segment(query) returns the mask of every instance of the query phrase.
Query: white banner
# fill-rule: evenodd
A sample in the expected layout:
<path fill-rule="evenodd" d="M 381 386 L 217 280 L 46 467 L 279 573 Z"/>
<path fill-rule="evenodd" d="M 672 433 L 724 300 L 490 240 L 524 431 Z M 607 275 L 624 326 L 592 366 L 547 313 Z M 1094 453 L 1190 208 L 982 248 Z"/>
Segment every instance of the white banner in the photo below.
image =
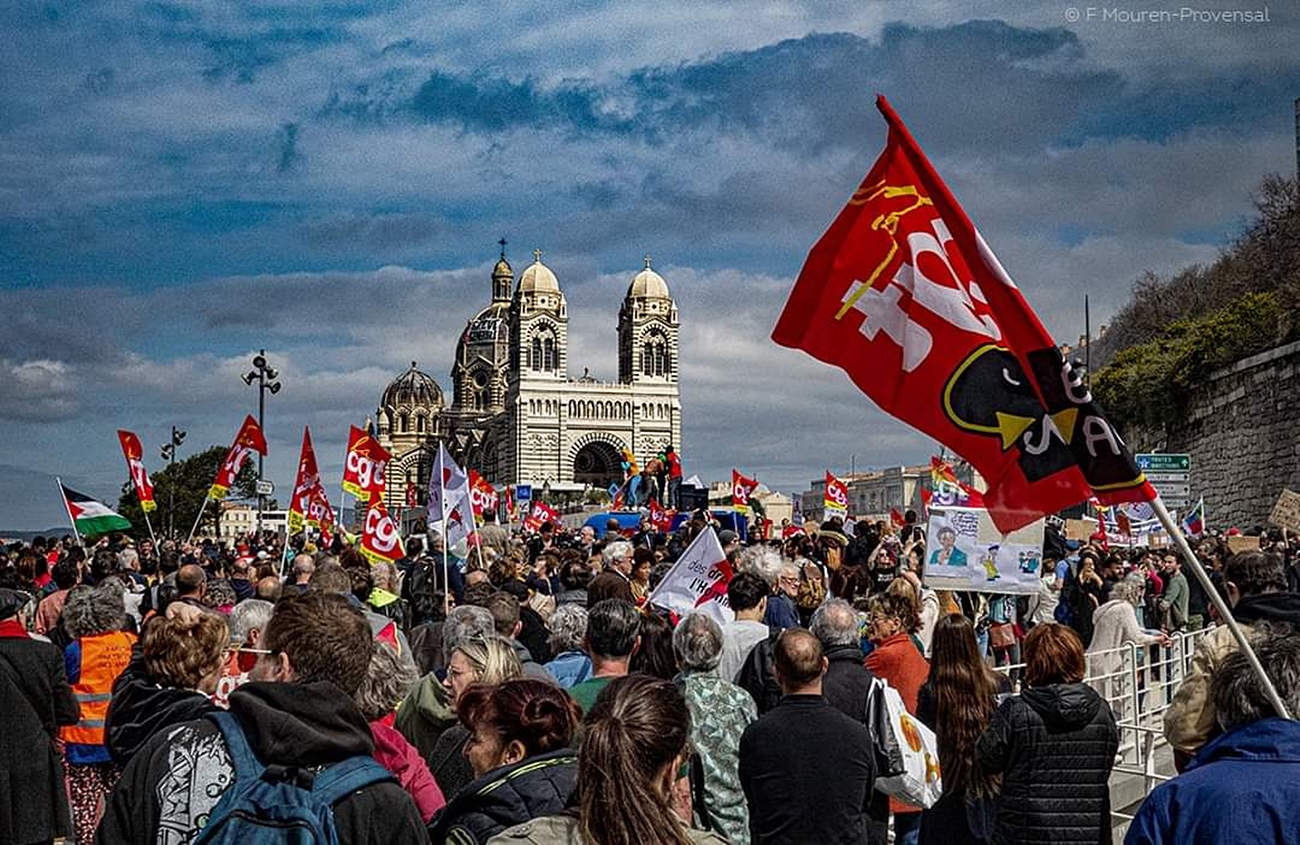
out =
<path fill-rule="evenodd" d="M 924 579 L 926 586 L 936 589 L 970 590 L 988 593 L 1037 593 L 1041 572 L 1044 523 L 1041 519 L 1004 537 L 998 532 L 986 510 L 974 508 L 953 508 L 937 509 L 932 507 L 928 524 Z"/>
<path fill-rule="evenodd" d="M 696 610 L 705 611 L 721 624 L 733 621 L 734 615 L 727 600 L 726 589 L 733 574 L 714 529 L 710 526 L 704 529 L 687 548 L 646 601 L 651 604 L 685 615 Z"/>

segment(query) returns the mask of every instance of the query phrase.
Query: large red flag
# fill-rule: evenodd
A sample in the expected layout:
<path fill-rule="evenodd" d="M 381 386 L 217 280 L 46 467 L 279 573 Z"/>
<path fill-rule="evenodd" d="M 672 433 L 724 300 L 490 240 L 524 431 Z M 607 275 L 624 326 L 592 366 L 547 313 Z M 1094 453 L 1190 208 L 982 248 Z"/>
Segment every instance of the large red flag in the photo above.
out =
<path fill-rule="evenodd" d="M 128 470 L 142 510 L 146 513 L 153 512 L 156 508 L 153 487 L 142 459 L 143 449 L 140 439 L 135 433 L 125 430 L 116 431 L 128 466 Z"/>
<path fill-rule="evenodd" d="M 289 533 L 294 534 L 299 533 L 304 529 L 312 498 L 316 487 L 321 483 L 309 429 L 305 425 L 296 479 L 291 498 L 288 519 Z"/>
<path fill-rule="evenodd" d="M 1004 533 L 1088 498 L 1092 491 L 1105 502 L 1150 500 L 1156 496 L 1115 429 L 1096 406 L 1080 375 L 1067 365 L 1051 337 L 887 102 L 881 96 L 876 103 L 890 126 L 886 148 L 843 211 L 811 251 L 773 333 L 774 341 L 843 368 L 856 385 L 883 409 L 954 450 L 972 464 L 988 482 L 985 502 L 995 523 Z"/>
<path fill-rule="evenodd" d="M 387 465 L 392 455 L 380 445 L 376 439 L 367 432 L 355 426 L 351 426 L 342 482 L 343 489 L 362 501 L 369 501 L 375 497 L 383 497 Z"/>
<path fill-rule="evenodd" d="M 247 458 L 254 452 L 265 456 L 267 452 L 267 445 L 263 434 L 257 422 L 252 416 L 248 414 L 218 472 L 215 480 L 209 491 L 209 498 L 216 500 L 224 499 Z"/>

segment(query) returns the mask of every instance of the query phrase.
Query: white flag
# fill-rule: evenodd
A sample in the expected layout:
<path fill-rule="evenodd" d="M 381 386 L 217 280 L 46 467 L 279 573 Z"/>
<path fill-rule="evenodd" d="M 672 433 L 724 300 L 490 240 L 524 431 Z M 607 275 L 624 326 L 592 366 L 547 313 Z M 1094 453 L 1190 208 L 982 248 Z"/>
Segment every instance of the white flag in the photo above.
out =
<path fill-rule="evenodd" d="M 431 472 L 428 495 L 428 523 L 430 527 L 441 529 L 447 549 L 474 532 L 474 525 L 468 475 L 451 457 L 444 444 L 440 443 L 439 450 Z"/>
<path fill-rule="evenodd" d="M 732 621 L 734 617 L 727 598 L 726 589 L 733 574 L 714 529 L 710 526 L 704 529 L 687 548 L 648 598 L 648 603 L 671 610 L 683 615 L 698 610 L 708 613 L 721 624 Z"/>
<path fill-rule="evenodd" d="M 444 444 L 439 443 L 439 451 L 431 471 L 428 493 L 428 521 L 430 525 L 441 523 L 460 502 L 461 497 L 468 497 L 469 493 L 468 475 L 453 461 Z"/>

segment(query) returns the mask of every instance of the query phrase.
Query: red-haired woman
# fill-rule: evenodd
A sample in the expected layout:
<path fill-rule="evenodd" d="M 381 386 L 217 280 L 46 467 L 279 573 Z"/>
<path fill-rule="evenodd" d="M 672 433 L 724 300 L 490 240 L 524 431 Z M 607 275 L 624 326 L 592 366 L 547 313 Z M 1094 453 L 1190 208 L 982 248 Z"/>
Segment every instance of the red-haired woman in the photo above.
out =
<path fill-rule="evenodd" d="M 535 818 L 563 811 L 577 781 L 577 759 L 570 745 L 582 713 L 568 693 L 550 682 L 517 678 L 495 686 L 475 685 L 466 690 L 457 701 L 457 716 L 471 733 L 464 750 L 476 778 L 462 788 L 430 825 L 431 841 L 457 845 L 481 845 L 506 828 Z"/>
<path fill-rule="evenodd" d="M 1109 842 L 1111 822 L 1108 782 L 1118 745 L 1118 729 L 1108 704 L 1084 681 L 1086 657 L 1078 635 L 1068 627 L 1052 623 L 1037 625 L 1026 637 L 1023 648 L 1025 665 L 1024 692 L 1003 702 L 976 744 L 976 759 L 986 774 L 1002 774 L 1002 787 L 992 842 L 1022 845 Z"/>
<path fill-rule="evenodd" d="M 957 845 L 987 843 L 991 836 L 992 814 L 999 781 L 996 775 L 987 774 L 975 759 L 975 744 L 992 719 L 999 693 L 1010 691 L 1007 679 L 989 669 L 979 652 L 972 624 L 962 614 L 949 614 L 939 619 L 934 628 L 929 675 L 918 696 L 917 718 L 935 730 L 944 789 L 942 798 L 921 816 L 919 842 Z"/>

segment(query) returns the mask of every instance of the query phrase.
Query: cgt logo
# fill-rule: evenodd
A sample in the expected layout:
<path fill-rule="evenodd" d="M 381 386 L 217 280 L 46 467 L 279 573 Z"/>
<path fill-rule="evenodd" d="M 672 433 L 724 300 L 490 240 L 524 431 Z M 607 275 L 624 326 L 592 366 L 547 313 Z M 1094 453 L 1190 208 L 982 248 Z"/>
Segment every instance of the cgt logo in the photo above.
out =
<path fill-rule="evenodd" d="M 397 546 L 399 538 L 397 527 L 386 511 L 378 507 L 373 507 L 367 513 L 365 524 L 365 533 L 371 547 L 375 552 L 388 556 Z"/>
<path fill-rule="evenodd" d="M 355 480 L 357 486 L 365 490 L 371 490 L 378 486 L 378 480 L 383 478 L 386 468 L 386 461 L 374 461 L 369 456 L 354 450 L 348 453 L 346 461 L 346 470 L 350 477 Z"/>

